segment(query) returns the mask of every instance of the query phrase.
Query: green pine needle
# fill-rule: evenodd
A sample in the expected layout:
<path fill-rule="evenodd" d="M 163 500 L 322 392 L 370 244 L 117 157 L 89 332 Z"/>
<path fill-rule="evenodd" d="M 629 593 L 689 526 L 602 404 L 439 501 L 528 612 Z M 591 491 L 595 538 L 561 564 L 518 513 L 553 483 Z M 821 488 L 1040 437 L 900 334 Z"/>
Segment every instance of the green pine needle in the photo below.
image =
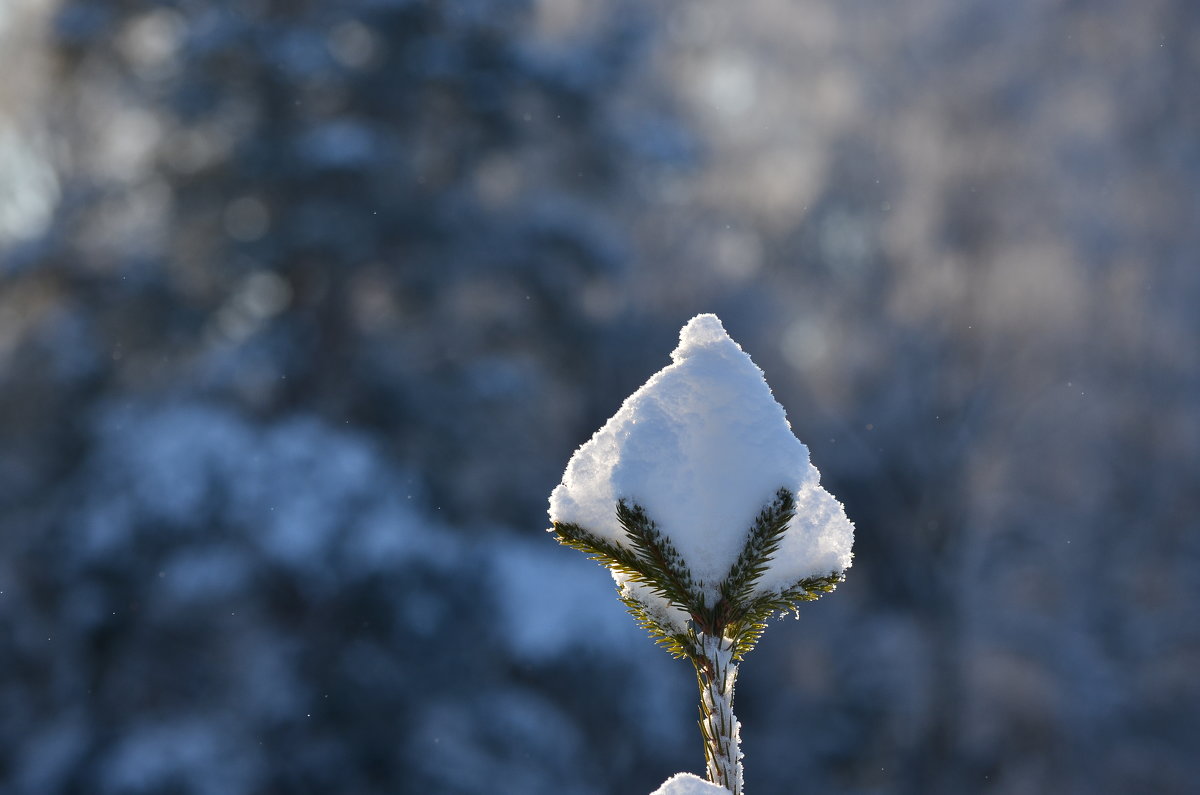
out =
<path fill-rule="evenodd" d="M 572 523 L 554 522 L 553 528 L 560 544 L 579 550 L 588 554 L 592 560 L 596 560 L 611 569 L 631 577 L 650 578 L 650 573 L 645 570 L 632 551 L 623 546 L 600 537 L 580 526 Z"/>
<path fill-rule="evenodd" d="M 777 613 L 796 612 L 802 603 L 812 601 L 835 589 L 845 576 L 839 573 L 806 578 L 781 592 L 755 593 L 756 587 L 778 551 L 795 510 L 795 496 L 788 488 L 780 488 L 771 503 L 760 512 L 749 530 L 742 550 L 718 588 L 719 598 L 715 605 L 706 605 L 700 582 L 695 581 L 682 556 L 640 505 L 621 499 L 616 506 L 617 518 L 628 540 L 628 546 L 601 537 L 576 524 L 555 522 L 553 528 L 560 544 L 582 551 L 631 582 L 641 584 L 673 606 L 684 610 L 691 618 L 687 632 L 673 632 L 655 618 L 649 606 L 631 595 L 617 594 L 637 622 L 671 656 L 699 661 L 701 646 L 697 632 L 710 636 L 724 636 L 733 641 L 734 658 L 739 661 L 755 646 L 765 630 L 769 619 Z"/>
<path fill-rule="evenodd" d="M 657 645 L 663 648 L 676 659 L 689 658 L 693 657 L 696 652 L 695 645 L 687 634 L 670 632 L 658 622 L 651 613 L 649 607 L 634 597 L 619 594 L 619 598 L 625 605 L 639 626 L 646 630 Z"/>
<path fill-rule="evenodd" d="M 755 585 L 767 569 L 782 542 L 785 531 L 795 512 L 795 501 L 792 492 L 786 488 L 780 488 L 772 502 L 759 513 L 748 533 L 744 547 L 719 588 L 723 600 L 736 611 L 737 606 L 746 605 L 753 593 Z"/>
<path fill-rule="evenodd" d="M 806 578 L 780 593 L 770 593 L 759 596 L 751 602 L 742 618 L 727 629 L 726 635 L 734 639 L 734 658 L 740 660 L 755 646 L 765 630 L 769 619 L 777 613 L 795 612 L 798 616 L 799 606 L 805 602 L 813 601 L 834 590 L 844 579 L 844 574 L 835 572 L 828 575 Z"/>
<path fill-rule="evenodd" d="M 669 539 L 648 516 L 643 508 L 636 503 L 631 505 L 622 499 L 618 502 L 616 511 L 618 520 L 644 568 L 651 576 L 647 585 L 670 603 L 693 614 L 703 608 L 704 601 L 698 583 L 693 581 L 691 573 L 683 559 Z"/>

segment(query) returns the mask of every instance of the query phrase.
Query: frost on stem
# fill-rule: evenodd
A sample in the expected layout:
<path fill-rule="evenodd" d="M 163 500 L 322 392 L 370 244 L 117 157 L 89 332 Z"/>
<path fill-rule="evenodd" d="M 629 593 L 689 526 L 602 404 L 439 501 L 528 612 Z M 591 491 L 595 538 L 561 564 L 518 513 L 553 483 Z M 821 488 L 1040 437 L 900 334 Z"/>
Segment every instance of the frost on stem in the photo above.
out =
<path fill-rule="evenodd" d="M 742 792 L 743 784 L 740 743 L 740 724 L 733 714 L 733 699 L 738 667 L 733 658 L 733 645 L 722 637 L 702 636 L 701 641 L 703 653 L 702 662 L 696 666 L 701 695 L 700 710 L 700 729 L 704 739 L 707 774 L 710 781 L 721 785 L 737 795 Z"/>
<path fill-rule="evenodd" d="M 738 724 L 732 710 L 738 663 L 756 643 L 770 617 L 833 590 L 850 564 L 853 529 L 838 502 L 819 485 L 820 477 L 758 369 L 713 315 L 700 315 L 684 326 L 672 362 L 626 400 L 618 412 L 575 453 L 550 501 L 551 530 L 561 543 L 585 552 L 612 570 L 622 602 L 659 645 L 694 664 L 701 689 L 701 726 L 710 780 L 738 794 L 742 790 Z"/>

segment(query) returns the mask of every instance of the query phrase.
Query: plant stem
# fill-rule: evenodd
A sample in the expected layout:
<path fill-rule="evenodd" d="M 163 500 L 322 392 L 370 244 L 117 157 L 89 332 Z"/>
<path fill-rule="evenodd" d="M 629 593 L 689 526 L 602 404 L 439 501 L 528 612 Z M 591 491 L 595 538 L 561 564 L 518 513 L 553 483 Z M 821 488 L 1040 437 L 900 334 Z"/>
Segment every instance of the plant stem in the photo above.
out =
<path fill-rule="evenodd" d="M 733 713 L 733 699 L 738 667 L 733 658 L 733 642 L 723 636 L 699 634 L 701 655 L 693 657 L 700 689 L 700 728 L 704 740 L 708 779 L 738 795 L 743 794 L 743 781 L 740 745 L 740 725 Z"/>

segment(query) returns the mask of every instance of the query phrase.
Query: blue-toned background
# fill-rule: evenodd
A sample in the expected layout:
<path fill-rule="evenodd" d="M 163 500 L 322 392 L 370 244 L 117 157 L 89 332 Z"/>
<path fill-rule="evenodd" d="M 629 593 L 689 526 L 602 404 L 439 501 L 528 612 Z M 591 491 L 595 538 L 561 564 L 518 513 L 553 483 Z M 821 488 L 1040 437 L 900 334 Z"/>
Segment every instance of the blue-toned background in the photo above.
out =
<path fill-rule="evenodd" d="M 1193 1 L 886 0 L 466 0 L 220 1 L 5 0 L 0 19 L 0 791 L 17 795 L 360 793 L 646 794 L 677 770 L 703 770 L 692 670 L 657 650 L 621 609 L 606 572 L 544 534 L 546 500 L 569 456 L 666 358 L 687 318 L 711 310 L 761 366 L 825 480 L 857 525 L 856 562 L 841 590 L 772 628 L 744 666 L 738 696 L 750 793 L 1194 793 L 1200 744 L 1200 7 Z"/>

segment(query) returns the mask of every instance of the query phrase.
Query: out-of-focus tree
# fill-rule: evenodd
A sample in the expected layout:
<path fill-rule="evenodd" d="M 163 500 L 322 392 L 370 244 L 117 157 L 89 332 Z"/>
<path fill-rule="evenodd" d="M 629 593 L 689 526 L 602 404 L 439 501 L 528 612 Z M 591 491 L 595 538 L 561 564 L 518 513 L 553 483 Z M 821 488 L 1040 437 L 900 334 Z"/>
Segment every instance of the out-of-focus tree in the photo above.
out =
<path fill-rule="evenodd" d="M 512 792 L 606 791 L 600 760 L 582 761 L 582 746 L 607 747 L 626 773 L 642 767 L 647 789 L 659 780 L 658 761 L 623 725 L 615 678 L 584 693 L 571 685 L 579 671 L 626 666 L 610 656 L 564 668 L 514 645 L 526 634 L 505 604 L 538 557 L 490 541 L 502 523 L 536 518 L 558 465 L 544 450 L 569 445 L 591 398 L 576 387 L 582 371 L 616 359 L 626 332 L 604 335 L 628 314 L 622 292 L 633 254 L 622 220 L 639 215 L 637 180 L 691 163 L 690 144 L 666 107 L 631 89 L 653 20 L 633 4 L 587 28 L 558 26 L 549 11 L 528 2 L 195 3 L 65 0 L 40 28 L 29 19 L 16 29 L 52 68 L 32 71 L 48 85 L 22 105 L 47 137 L 43 159 L 59 189 L 3 254 L 0 317 L 5 322 L 0 413 L 4 582 L 3 667 L 0 774 L 14 792 L 476 792 L 500 782 Z M 582 725 L 563 705 L 601 699 L 598 723 Z"/>
<path fill-rule="evenodd" d="M 790 791 L 797 779 L 834 790 L 899 792 L 1190 791 L 1195 774 L 1198 548 L 1200 269 L 1200 152 L 1195 3 L 761 0 L 622 4 L 385 0 L 298 4 L 17 0 L 0 11 L 0 233 L 0 611 L 0 773 L 16 792 L 196 790 L 205 758 L 231 759 L 226 792 L 300 788 L 318 770 L 343 769 L 364 792 L 396 782 L 454 793 L 511 775 L 525 789 L 648 790 L 690 759 L 690 714 L 627 734 L 619 692 L 635 678 L 652 694 L 674 684 L 650 659 L 622 657 L 619 631 L 569 600 L 575 588 L 604 587 L 588 567 L 517 543 L 521 527 L 537 545 L 558 465 L 661 361 L 680 322 L 716 310 L 772 377 L 777 396 L 858 530 L 856 573 L 837 600 L 812 606 L 799 631 L 769 633 L 738 699 L 747 730 L 750 790 Z M 537 599 L 540 622 L 509 621 L 534 580 L 556 579 L 563 599 Z M 388 538 L 445 538 L 451 559 L 387 551 Z M 409 633 L 437 611 L 460 618 L 418 655 Z M 289 694 L 264 707 L 249 697 L 267 681 Z M 405 529 L 364 542 L 361 519 Z M 299 712 L 328 691 L 337 714 Z M 482 636 L 490 666 L 468 659 Z M 827 727 L 797 743 L 795 725 Z M 173 759 L 151 771 L 128 760 Z M 596 692 L 577 693 L 580 666 Z M 303 752 L 312 769 L 280 763 Z M 791 683 L 765 694 L 754 682 Z"/>
<path fill-rule="evenodd" d="M 539 28 L 537 9 L 525 1 L 490 5 L 416 2 L 329 4 L 68 2 L 53 25 L 60 62 L 53 106 L 67 181 L 54 228 L 43 240 L 39 263 L 86 303 L 101 376 L 133 390 L 199 392 L 264 415 L 301 409 L 379 432 L 426 474 L 436 495 L 453 485 L 455 514 L 512 518 L 530 476 L 552 476 L 536 451 L 556 440 L 578 411 L 574 400 L 558 400 L 584 363 L 604 358 L 599 329 L 612 324 L 624 309 L 621 289 L 632 251 L 618 222 L 638 214 L 630 186 L 643 173 L 680 166 L 690 157 L 686 139 L 661 107 L 633 105 L 626 82 L 643 48 L 647 18 L 631 5 L 593 28 L 560 34 Z M 508 449 L 511 464 L 502 472 L 483 470 L 472 449 Z"/>

